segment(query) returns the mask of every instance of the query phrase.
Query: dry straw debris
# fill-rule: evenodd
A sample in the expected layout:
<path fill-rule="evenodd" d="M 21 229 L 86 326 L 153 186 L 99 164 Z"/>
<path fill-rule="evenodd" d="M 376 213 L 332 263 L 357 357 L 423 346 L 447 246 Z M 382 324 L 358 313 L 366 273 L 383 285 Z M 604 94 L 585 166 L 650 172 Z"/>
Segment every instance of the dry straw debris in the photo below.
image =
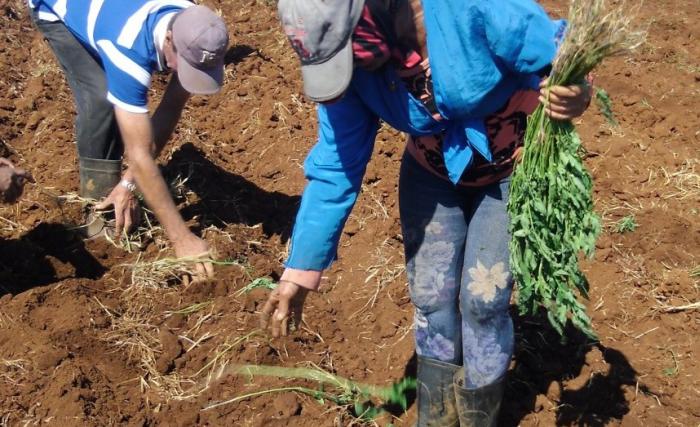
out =
<path fill-rule="evenodd" d="M 192 280 L 198 280 L 202 278 L 202 273 L 197 270 L 197 264 L 206 263 L 210 263 L 216 266 L 224 266 L 237 265 L 237 261 L 225 260 L 218 260 L 209 255 L 191 257 L 173 258 L 169 257 L 148 261 L 142 259 L 141 252 L 133 264 L 125 264 L 121 266 L 131 270 L 131 287 L 126 291 L 137 291 L 140 289 L 153 289 L 166 288 L 176 284 L 184 283 L 185 285 L 189 284 Z"/>
<path fill-rule="evenodd" d="M 131 286 L 138 288 L 142 288 L 157 289 L 170 286 L 175 283 L 181 283 L 184 276 L 192 277 L 196 275 L 195 265 L 200 262 L 205 261 L 211 261 L 207 258 L 198 257 L 194 258 L 164 258 L 151 261 L 144 261 L 140 253 L 137 259 L 133 264 L 126 265 L 131 271 Z"/>

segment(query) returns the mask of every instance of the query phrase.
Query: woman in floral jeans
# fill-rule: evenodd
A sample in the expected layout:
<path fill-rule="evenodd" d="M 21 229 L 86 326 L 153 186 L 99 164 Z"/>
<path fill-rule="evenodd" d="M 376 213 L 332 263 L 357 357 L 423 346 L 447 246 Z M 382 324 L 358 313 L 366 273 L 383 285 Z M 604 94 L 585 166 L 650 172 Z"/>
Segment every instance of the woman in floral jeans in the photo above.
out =
<path fill-rule="evenodd" d="M 513 350 L 513 325 L 507 311 L 513 284 L 508 266 L 508 221 L 506 207 L 510 174 L 521 147 L 528 114 L 542 101 L 551 118 L 568 120 L 585 112 L 591 96 L 582 86 L 538 88 L 550 67 L 563 26 L 551 20 L 533 0 L 399 0 L 280 0 L 277 7 L 286 33 L 301 60 L 305 95 L 318 103 L 318 141 L 304 163 L 308 181 L 295 223 L 290 252 L 279 286 L 270 295 L 261 313 L 262 326 L 271 328 L 273 336 L 286 335 L 290 319 L 298 324 L 307 293 L 318 288 L 322 273 L 334 260 L 341 231 L 356 199 L 381 120 L 410 135 L 400 171 L 399 198 L 410 291 L 415 308 L 415 332 L 418 357 L 418 426 L 495 426 L 504 386 L 504 378 Z"/>

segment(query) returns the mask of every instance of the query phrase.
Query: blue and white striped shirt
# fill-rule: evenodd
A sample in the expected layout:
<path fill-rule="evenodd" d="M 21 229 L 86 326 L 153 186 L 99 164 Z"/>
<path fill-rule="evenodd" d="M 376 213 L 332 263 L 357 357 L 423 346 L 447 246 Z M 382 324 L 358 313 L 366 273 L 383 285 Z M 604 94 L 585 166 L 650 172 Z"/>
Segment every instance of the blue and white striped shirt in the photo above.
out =
<path fill-rule="evenodd" d="M 88 51 L 100 59 L 105 72 L 108 92 L 107 99 L 116 106 L 131 112 L 147 113 L 147 96 L 152 72 L 165 69 L 164 61 L 159 53 L 170 21 L 177 12 L 194 4 L 185 0 L 28 0 L 30 8 L 36 12 L 39 19 L 50 21 L 62 21 Z"/>

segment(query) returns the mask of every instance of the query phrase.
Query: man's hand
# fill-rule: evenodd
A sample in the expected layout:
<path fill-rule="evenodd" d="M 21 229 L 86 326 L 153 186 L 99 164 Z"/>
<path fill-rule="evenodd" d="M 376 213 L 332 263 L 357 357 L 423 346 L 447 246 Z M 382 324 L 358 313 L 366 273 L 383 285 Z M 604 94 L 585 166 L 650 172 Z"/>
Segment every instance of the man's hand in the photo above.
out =
<path fill-rule="evenodd" d="M 140 215 L 140 207 L 136 198 L 130 190 L 118 184 L 102 202 L 95 206 L 95 210 L 107 210 L 110 206 L 114 206 L 115 224 L 115 235 L 120 237 L 124 229 L 127 233 L 131 231 L 132 227 L 138 223 Z"/>
<path fill-rule="evenodd" d="M 280 280 L 276 289 L 272 291 L 260 314 L 260 323 L 263 330 L 270 328 L 273 337 L 287 336 L 289 331 L 294 331 L 301 325 L 303 308 L 305 300 L 309 290 L 293 282 L 286 280 Z M 292 321 L 290 325 L 290 317 Z"/>
<path fill-rule="evenodd" d="M 13 203 L 17 201 L 23 192 L 24 185 L 28 182 L 35 182 L 30 173 L 21 168 L 17 168 L 8 160 L 4 158 L 0 158 L 0 200 L 5 203 Z"/>
<path fill-rule="evenodd" d="M 202 259 L 202 262 L 195 263 L 196 277 L 191 278 L 187 277 L 183 278 L 184 283 L 189 284 L 190 279 L 195 280 L 193 281 L 213 278 L 214 274 L 213 263 L 205 261 L 211 256 L 207 242 L 190 233 L 184 237 L 173 242 L 175 253 L 178 258 L 197 259 Z"/>
<path fill-rule="evenodd" d="M 582 115 L 590 104 L 592 96 L 592 86 L 589 81 L 581 85 L 563 86 L 555 86 L 547 87 L 548 81 L 547 78 L 540 83 L 540 95 L 539 100 L 545 107 L 545 113 L 551 118 L 557 120 L 571 120 Z"/>

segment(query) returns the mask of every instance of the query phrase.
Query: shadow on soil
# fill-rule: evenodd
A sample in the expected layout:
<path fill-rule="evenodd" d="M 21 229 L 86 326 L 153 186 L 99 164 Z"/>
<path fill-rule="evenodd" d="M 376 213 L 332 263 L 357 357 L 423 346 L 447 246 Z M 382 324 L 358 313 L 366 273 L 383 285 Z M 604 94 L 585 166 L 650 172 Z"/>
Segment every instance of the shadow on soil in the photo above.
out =
<path fill-rule="evenodd" d="M 9 294 L 15 295 L 31 288 L 50 284 L 68 277 L 98 279 L 106 270 L 87 250 L 83 241 L 76 233 L 62 224 L 50 223 L 41 223 L 18 239 L 0 241 L 0 295 Z"/>
<path fill-rule="evenodd" d="M 259 55 L 258 51 L 252 47 L 247 45 L 235 45 L 230 47 L 225 55 L 224 60 L 225 65 L 234 64 L 234 65 L 240 62 L 250 55 L 254 53 Z"/>
<path fill-rule="evenodd" d="M 620 420 L 630 409 L 624 394 L 623 386 L 634 386 L 638 384 L 637 373 L 622 352 L 590 341 L 579 331 L 570 326 L 565 330 L 566 342 L 562 342 L 557 332 L 550 327 L 545 318 L 521 317 L 514 314 L 516 333 L 516 351 L 514 357 L 514 367 L 508 372 L 508 382 L 500 417 L 499 426 L 517 426 L 527 414 L 551 410 L 549 402 L 543 404 L 536 399 L 539 394 L 546 395 L 556 404 L 556 415 L 557 425 L 574 425 L 603 426 L 614 420 Z M 608 367 L 607 372 L 594 372 L 585 384 L 576 390 L 564 390 L 563 382 L 581 376 L 587 362 L 586 355 L 594 349 L 598 349 Z M 647 388 L 639 383 L 639 391 L 648 392 Z"/>
<path fill-rule="evenodd" d="M 264 232 L 267 236 L 280 235 L 283 243 L 289 238 L 293 222 L 300 200 L 300 196 L 290 196 L 284 193 L 266 191 L 239 175 L 226 171 L 207 159 L 205 155 L 192 144 L 185 144 L 174 154 L 165 171 L 166 179 L 187 179 L 185 186 L 198 195 L 199 201 L 181 210 L 184 219 L 199 216 L 202 228 L 212 225 L 224 229 L 228 223 L 240 223 L 250 226 L 261 224 Z"/>

